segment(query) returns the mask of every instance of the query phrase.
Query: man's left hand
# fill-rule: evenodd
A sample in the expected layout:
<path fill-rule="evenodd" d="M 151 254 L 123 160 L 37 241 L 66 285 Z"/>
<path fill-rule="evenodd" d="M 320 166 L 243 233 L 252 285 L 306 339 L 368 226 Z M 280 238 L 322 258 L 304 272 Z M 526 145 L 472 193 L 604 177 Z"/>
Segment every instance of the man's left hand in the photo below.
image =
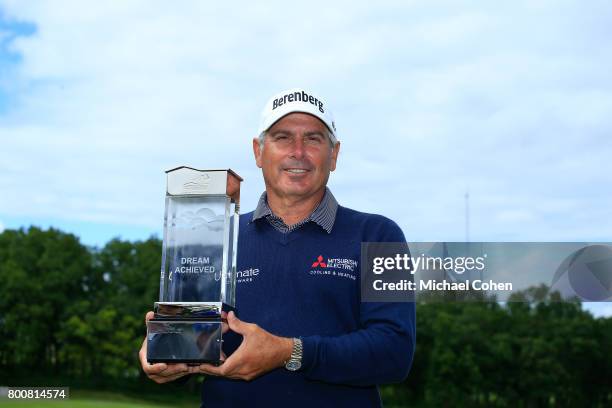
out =
<path fill-rule="evenodd" d="M 241 321 L 235 316 L 234 312 L 230 312 L 227 318 L 229 329 L 243 336 L 242 342 L 236 351 L 219 366 L 208 364 L 203 364 L 198 367 L 201 373 L 235 379 L 240 379 L 249 381 L 276 368 L 282 367 L 290 358 L 293 346 L 293 339 L 276 336 L 268 332 L 255 324 Z"/>

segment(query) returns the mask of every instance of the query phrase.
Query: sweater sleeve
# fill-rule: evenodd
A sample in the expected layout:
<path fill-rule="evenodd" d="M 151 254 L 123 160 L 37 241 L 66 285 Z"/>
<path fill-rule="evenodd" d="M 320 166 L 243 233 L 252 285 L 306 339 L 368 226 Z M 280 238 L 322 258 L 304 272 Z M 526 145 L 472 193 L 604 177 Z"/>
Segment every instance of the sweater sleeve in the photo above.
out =
<path fill-rule="evenodd" d="M 303 355 L 302 368 L 307 378 L 332 383 L 360 386 L 398 382 L 405 379 L 410 369 L 414 353 L 416 337 L 416 315 L 414 302 L 397 303 L 389 302 L 362 302 L 360 306 L 359 327 L 356 331 L 337 336 L 330 337 L 314 335 L 302 338 L 303 346 Z M 404 236 L 400 228 L 390 220 L 386 221 L 370 241 L 385 242 L 405 242 Z"/>

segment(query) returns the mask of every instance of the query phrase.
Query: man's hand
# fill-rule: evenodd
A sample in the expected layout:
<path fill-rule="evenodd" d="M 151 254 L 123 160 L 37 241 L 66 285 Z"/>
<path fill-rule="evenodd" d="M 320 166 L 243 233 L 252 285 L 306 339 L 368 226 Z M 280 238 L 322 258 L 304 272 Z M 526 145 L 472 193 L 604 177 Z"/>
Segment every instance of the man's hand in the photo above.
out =
<path fill-rule="evenodd" d="M 229 329 L 243 336 L 242 342 L 238 349 L 218 367 L 210 364 L 203 364 L 195 368 L 201 373 L 218 376 L 222 376 L 234 379 L 241 379 L 249 381 L 267 372 L 284 365 L 290 358 L 293 346 L 293 339 L 275 336 L 255 324 L 243 322 L 236 317 L 234 312 L 230 312 L 227 318 L 229 325 Z"/>
<path fill-rule="evenodd" d="M 158 383 L 164 383 L 172 381 L 189 374 L 199 372 L 196 367 L 189 367 L 185 364 L 169 364 L 163 363 L 149 364 L 146 357 L 147 355 L 147 340 L 145 336 L 139 355 L 141 365 L 145 373 L 149 378 Z M 148 312 L 145 317 L 145 323 L 154 316 L 154 312 Z"/>

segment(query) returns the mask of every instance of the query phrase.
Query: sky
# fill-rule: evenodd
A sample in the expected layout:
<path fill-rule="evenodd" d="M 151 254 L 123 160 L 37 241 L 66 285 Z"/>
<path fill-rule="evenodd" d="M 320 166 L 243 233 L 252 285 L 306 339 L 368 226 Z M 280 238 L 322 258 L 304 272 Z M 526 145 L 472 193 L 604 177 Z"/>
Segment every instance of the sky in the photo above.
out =
<path fill-rule="evenodd" d="M 134 240 L 162 234 L 165 170 L 184 164 L 199 168 L 231 168 L 244 178 L 241 196 L 243 213 L 253 209 L 264 187 L 260 171 L 254 164 L 251 145 L 266 98 L 285 88 L 303 87 L 323 96 L 334 115 L 341 147 L 337 168 L 328 184 L 341 205 L 384 215 L 396 221 L 411 241 L 518 241 L 612 241 L 612 163 L 612 44 L 611 5 L 610 1 L 439 1 L 323 2 L 230 2 L 225 4 L 196 1 L 120 1 L 98 2 L 0 0 L 0 229 L 50 225 L 77 234 L 86 245 L 101 246 L 113 237 Z M 469 232 L 466 228 L 466 192 L 469 196 Z"/>

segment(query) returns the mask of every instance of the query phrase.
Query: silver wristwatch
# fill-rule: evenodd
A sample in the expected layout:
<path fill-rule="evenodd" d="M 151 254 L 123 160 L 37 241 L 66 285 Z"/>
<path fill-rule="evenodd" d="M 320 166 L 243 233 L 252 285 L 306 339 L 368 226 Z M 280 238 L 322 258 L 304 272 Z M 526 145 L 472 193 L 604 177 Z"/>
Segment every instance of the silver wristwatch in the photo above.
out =
<path fill-rule="evenodd" d="M 301 368 L 303 351 L 302 340 L 298 338 L 294 338 L 293 341 L 294 341 L 291 355 L 289 360 L 285 363 L 285 368 L 290 371 L 296 371 Z"/>

